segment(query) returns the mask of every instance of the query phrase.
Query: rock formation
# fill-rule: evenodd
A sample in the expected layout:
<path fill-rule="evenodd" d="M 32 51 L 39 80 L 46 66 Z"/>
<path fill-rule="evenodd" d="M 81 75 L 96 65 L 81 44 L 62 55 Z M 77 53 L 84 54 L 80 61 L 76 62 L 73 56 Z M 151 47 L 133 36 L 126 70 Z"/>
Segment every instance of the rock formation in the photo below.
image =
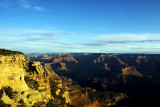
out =
<path fill-rule="evenodd" d="M 68 92 L 62 88 L 62 84 L 57 82 L 58 78 L 56 82 L 54 79 L 50 80 L 50 73 L 45 67 L 44 69 L 40 63 L 41 62 L 34 62 L 28 59 L 23 53 L 5 50 L 0 50 L 0 100 L 0 106 L 14 106 L 12 107 L 21 106 L 49 106 L 62 105 L 60 106 L 66 105 L 71 103 L 70 101 Z"/>
<path fill-rule="evenodd" d="M 42 62 L 44 66 L 48 68 L 50 72 L 55 71 L 59 75 L 67 78 L 71 78 L 72 80 L 67 82 L 69 89 L 73 89 L 69 91 L 70 95 L 70 99 L 73 105 L 77 106 L 83 104 L 80 102 L 84 102 L 84 99 L 92 103 L 84 105 L 87 106 L 97 106 L 95 105 L 104 106 L 112 106 L 112 105 L 125 107 L 126 106 L 130 107 L 147 106 L 152 106 L 159 103 L 160 89 L 160 65 L 159 67 L 160 59 L 160 55 L 158 54 L 118 54 L 96 53 L 69 53 L 65 54 L 48 54 L 53 59 L 43 59 L 38 57 L 33 59 L 34 61 L 38 61 Z M 94 92 L 87 91 L 88 95 L 81 92 L 84 91 L 84 87 L 89 87 Z M 60 93 L 58 89 L 56 94 Z M 128 99 L 124 98 L 126 94 Z M 95 101 L 91 101 L 91 99 L 96 99 Z M 111 94 L 107 92 L 114 92 Z M 83 86 L 83 89 L 79 88 Z M 73 82 L 75 86 L 71 83 Z M 89 96 L 89 99 L 86 97 Z"/>

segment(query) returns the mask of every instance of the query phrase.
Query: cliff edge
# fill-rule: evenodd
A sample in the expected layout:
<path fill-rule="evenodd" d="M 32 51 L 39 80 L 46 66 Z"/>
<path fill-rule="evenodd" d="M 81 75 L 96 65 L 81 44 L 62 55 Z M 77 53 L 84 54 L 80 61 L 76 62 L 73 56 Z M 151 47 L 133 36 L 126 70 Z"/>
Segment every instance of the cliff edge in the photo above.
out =
<path fill-rule="evenodd" d="M 58 105 L 66 106 L 70 104 L 69 94 L 68 96 L 67 90 L 63 89 L 63 88 L 60 83 L 57 82 L 58 78 L 50 80 L 50 73 L 45 67 L 44 69 L 40 63 L 41 62 L 34 62 L 27 58 L 23 53 L 15 51 L 0 49 L 0 106 L 10 106 L 14 107 L 19 106 L 60 106 Z"/>

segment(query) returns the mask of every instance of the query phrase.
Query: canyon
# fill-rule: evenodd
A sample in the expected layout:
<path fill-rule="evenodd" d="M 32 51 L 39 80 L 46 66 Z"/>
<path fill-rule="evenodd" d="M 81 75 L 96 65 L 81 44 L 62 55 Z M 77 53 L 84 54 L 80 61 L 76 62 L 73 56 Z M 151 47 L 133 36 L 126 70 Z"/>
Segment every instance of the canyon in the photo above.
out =
<path fill-rule="evenodd" d="M 98 53 L 65 53 L 61 54 L 53 54 L 55 55 L 48 54 L 44 54 L 38 55 L 35 57 L 30 55 L 26 55 L 33 60 L 41 62 L 43 66 L 47 68 L 51 71 L 55 71 L 59 76 L 67 78 L 67 83 L 66 83 L 69 88 L 87 92 L 87 94 L 91 99 L 95 99 L 95 101 L 98 101 L 99 106 L 127 106 L 131 107 L 146 106 L 150 106 L 157 105 L 160 93 L 160 69 L 159 65 L 160 61 L 160 54 L 120 54 Z M 119 97 L 121 100 L 116 101 Z"/>
<path fill-rule="evenodd" d="M 36 54 L 26 54 L 26 55 L 21 52 L 0 49 L 0 106 L 9 107 L 17 107 L 21 106 L 26 107 L 68 107 L 128 107 L 155 106 L 160 103 L 158 102 L 160 94 L 159 89 L 160 91 L 160 69 L 159 65 L 160 61 L 160 55 L 144 54 L 119 54 L 97 53 L 64 53 L 58 54 L 54 53 Z"/>

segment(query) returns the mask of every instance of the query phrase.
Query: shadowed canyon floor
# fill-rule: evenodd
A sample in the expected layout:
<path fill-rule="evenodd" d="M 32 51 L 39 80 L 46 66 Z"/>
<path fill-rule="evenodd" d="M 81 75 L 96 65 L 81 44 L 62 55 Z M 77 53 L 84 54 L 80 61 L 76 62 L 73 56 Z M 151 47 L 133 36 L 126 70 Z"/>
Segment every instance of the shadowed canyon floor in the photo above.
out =
<path fill-rule="evenodd" d="M 159 68 L 160 60 L 160 55 L 154 54 L 117 54 L 91 53 L 93 54 L 87 53 L 66 53 L 62 54 L 31 54 L 27 55 L 31 59 L 36 61 L 40 61 L 44 67 L 48 68 L 50 71 L 54 71 L 63 78 L 68 78 L 64 81 L 70 89 L 69 93 L 78 93 L 78 90 L 81 90 L 81 92 L 87 92 L 87 96 L 91 99 L 98 102 L 99 106 L 127 106 L 131 107 L 144 106 L 153 106 L 159 104 L 158 99 L 159 101 L 160 89 L 160 66 Z M 75 99 L 73 97 L 71 100 Z"/>

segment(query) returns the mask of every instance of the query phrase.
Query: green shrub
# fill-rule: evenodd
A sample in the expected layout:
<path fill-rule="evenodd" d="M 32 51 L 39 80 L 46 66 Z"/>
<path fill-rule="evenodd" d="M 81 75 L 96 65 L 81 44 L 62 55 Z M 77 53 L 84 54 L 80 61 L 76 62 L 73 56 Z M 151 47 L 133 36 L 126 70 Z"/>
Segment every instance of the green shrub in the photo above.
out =
<path fill-rule="evenodd" d="M 7 87 L 2 87 L 2 89 L 10 99 L 13 99 L 15 95 L 16 94 L 17 94 L 16 90 L 15 93 L 12 88 L 9 86 L 5 86 Z"/>
<path fill-rule="evenodd" d="M 37 81 L 34 80 L 29 78 L 30 77 L 25 77 L 24 79 L 28 86 L 28 87 L 33 89 L 38 90 L 39 85 Z"/>
<path fill-rule="evenodd" d="M 2 101 L 0 101 L 0 107 L 11 107 L 11 105 L 7 104 L 6 104 Z"/>
<path fill-rule="evenodd" d="M 34 103 L 33 107 L 46 107 L 45 104 L 45 102 L 36 102 L 38 103 Z"/>
<path fill-rule="evenodd" d="M 56 93 L 55 93 L 58 88 L 57 87 L 58 84 L 50 79 L 49 82 L 50 82 L 51 94 L 53 97 L 57 96 Z"/>
<path fill-rule="evenodd" d="M 21 99 L 17 102 L 20 103 L 16 106 L 19 107 L 26 107 L 26 105 L 22 99 Z"/>
<path fill-rule="evenodd" d="M 51 95 L 55 98 L 56 102 L 60 102 L 61 104 L 65 104 L 65 100 L 66 99 L 62 98 L 62 94 L 65 92 L 61 89 L 60 89 L 61 91 L 59 95 L 56 95 L 56 90 L 59 89 L 57 86 L 59 84 L 55 82 L 50 79 L 49 81 L 50 83 Z"/>
<path fill-rule="evenodd" d="M 1 89 L 0 92 L 0 100 L 2 96 L 3 95 L 3 91 Z"/>
<path fill-rule="evenodd" d="M 55 102 L 50 100 L 46 105 L 46 107 L 59 107 L 57 103 L 56 105 Z"/>
<path fill-rule="evenodd" d="M 20 104 L 20 105 L 15 106 L 17 107 L 28 107 L 26 105 Z"/>
<path fill-rule="evenodd" d="M 26 92 L 22 91 L 21 94 L 24 94 Z"/>
<path fill-rule="evenodd" d="M 32 95 L 28 94 L 27 97 L 28 98 Z"/>
<path fill-rule="evenodd" d="M 24 102 L 21 98 L 18 102 L 22 104 L 24 104 Z"/>
<path fill-rule="evenodd" d="M 22 52 L 14 51 L 2 49 L 0 49 L 0 55 L 7 55 L 20 54 L 24 54 Z"/>

